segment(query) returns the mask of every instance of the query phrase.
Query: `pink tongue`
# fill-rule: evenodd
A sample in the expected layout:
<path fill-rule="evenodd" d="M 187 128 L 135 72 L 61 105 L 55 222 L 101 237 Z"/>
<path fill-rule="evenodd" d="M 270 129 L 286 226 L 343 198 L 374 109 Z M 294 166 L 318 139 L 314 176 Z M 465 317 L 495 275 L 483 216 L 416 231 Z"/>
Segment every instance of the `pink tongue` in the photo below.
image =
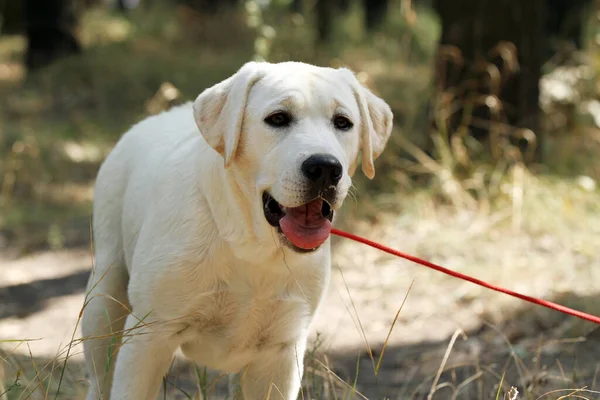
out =
<path fill-rule="evenodd" d="M 323 200 L 318 199 L 304 205 L 286 210 L 286 214 L 280 221 L 280 226 L 283 232 L 290 241 L 296 246 L 303 249 L 312 249 L 318 247 L 326 241 L 330 234 L 332 227 L 330 221 L 322 215 L 321 210 Z"/>

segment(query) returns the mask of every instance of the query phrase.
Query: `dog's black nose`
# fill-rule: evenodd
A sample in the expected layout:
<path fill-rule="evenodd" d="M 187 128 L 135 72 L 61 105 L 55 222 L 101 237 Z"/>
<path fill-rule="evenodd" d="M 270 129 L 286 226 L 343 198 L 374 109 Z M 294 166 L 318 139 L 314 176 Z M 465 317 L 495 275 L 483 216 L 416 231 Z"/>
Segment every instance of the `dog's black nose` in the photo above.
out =
<path fill-rule="evenodd" d="M 317 188 L 325 190 L 336 185 L 341 179 L 343 171 L 343 167 L 337 158 L 328 154 L 313 154 L 302 163 L 302 172 Z"/>

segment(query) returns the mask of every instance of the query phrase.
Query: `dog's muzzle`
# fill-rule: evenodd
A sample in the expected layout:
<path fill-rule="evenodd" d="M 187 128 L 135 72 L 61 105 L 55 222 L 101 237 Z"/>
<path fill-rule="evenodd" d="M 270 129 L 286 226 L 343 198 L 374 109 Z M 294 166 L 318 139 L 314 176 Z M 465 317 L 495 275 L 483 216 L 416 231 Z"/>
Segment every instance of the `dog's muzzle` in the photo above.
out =
<path fill-rule="evenodd" d="M 339 160 L 332 155 L 318 153 L 320 154 L 313 154 L 302 163 L 301 169 L 304 176 L 310 183 L 310 198 L 322 198 L 333 204 L 335 201 L 337 186 L 343 175 L 343 168 Z"/>
<path fill-rule="evenodd" d="M 343 167 L 337 158 L 327 154 L 313 154 L 302 163 L 301 170 L 307 181 L 305 196 L 306 200 L 304 204 L 294 207 L 286 207 L 279 203 L 267 190 L 262 194 L 263 210 L 266 221 L 272 226 L 277 228 L 283 239 L 283 243 L 297 251 L 304 252 L 313 251 L 322 245 L 330 235 L 334 213 L 332 205 L 336 202 L 337 192 L 337 186 L 343 176 Z"/>

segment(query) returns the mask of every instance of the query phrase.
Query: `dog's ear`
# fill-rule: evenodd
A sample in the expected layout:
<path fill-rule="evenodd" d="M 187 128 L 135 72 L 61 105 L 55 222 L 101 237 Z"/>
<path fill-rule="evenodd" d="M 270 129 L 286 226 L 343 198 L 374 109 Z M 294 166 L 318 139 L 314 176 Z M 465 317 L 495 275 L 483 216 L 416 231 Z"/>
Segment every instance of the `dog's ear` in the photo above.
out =
<path fill-rule="evenodd" d="M 204 138 L 210 146 L 223 156 L 226 169 L 230 166 L 233 160 L 239 143 L 248 95 L 253 85 L 265 75 L 265 63 L 247 62 L 233 76 L 203 91 L 196 99 L 193 104 L 194 118 L 199 129 Z"/>
<path fill-rule="evenodd" d="M 375 171 L 374 162 L 383 151 L 391 134 L 393 123 L 393 115 L 389 106 L 385 101 L 378 97 L 360 83 L 352 71 L 342 67 L 341 70 L 349 81 L 359 108 L 361 121 L 360 126 L 360 136 L 362 159 L 362 168 L 363 172 L 369 179 L 373 179 L 375 175 Z"/>

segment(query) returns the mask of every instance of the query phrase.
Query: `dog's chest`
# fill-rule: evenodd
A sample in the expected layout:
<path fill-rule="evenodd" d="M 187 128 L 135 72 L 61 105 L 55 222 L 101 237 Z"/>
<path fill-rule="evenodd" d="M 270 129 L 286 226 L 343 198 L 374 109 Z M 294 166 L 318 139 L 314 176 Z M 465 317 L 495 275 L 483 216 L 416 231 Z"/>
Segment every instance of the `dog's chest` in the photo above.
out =
<path fill-rule="evenodd" d="M 275 292 L 271 290 L 253 291 L 227 288 L 203 295 L 193 313 L 186 318 L 188 327 L 184 333 L 186 340 L 181 347 L 186 356 L 199 363 L 213 368 L 231 372 L 238 371 L 259 355 L 278 351 L 295 343 L 306 334 L 312 315 L 310 304 L 302 294 L 285 291 Z"/>

